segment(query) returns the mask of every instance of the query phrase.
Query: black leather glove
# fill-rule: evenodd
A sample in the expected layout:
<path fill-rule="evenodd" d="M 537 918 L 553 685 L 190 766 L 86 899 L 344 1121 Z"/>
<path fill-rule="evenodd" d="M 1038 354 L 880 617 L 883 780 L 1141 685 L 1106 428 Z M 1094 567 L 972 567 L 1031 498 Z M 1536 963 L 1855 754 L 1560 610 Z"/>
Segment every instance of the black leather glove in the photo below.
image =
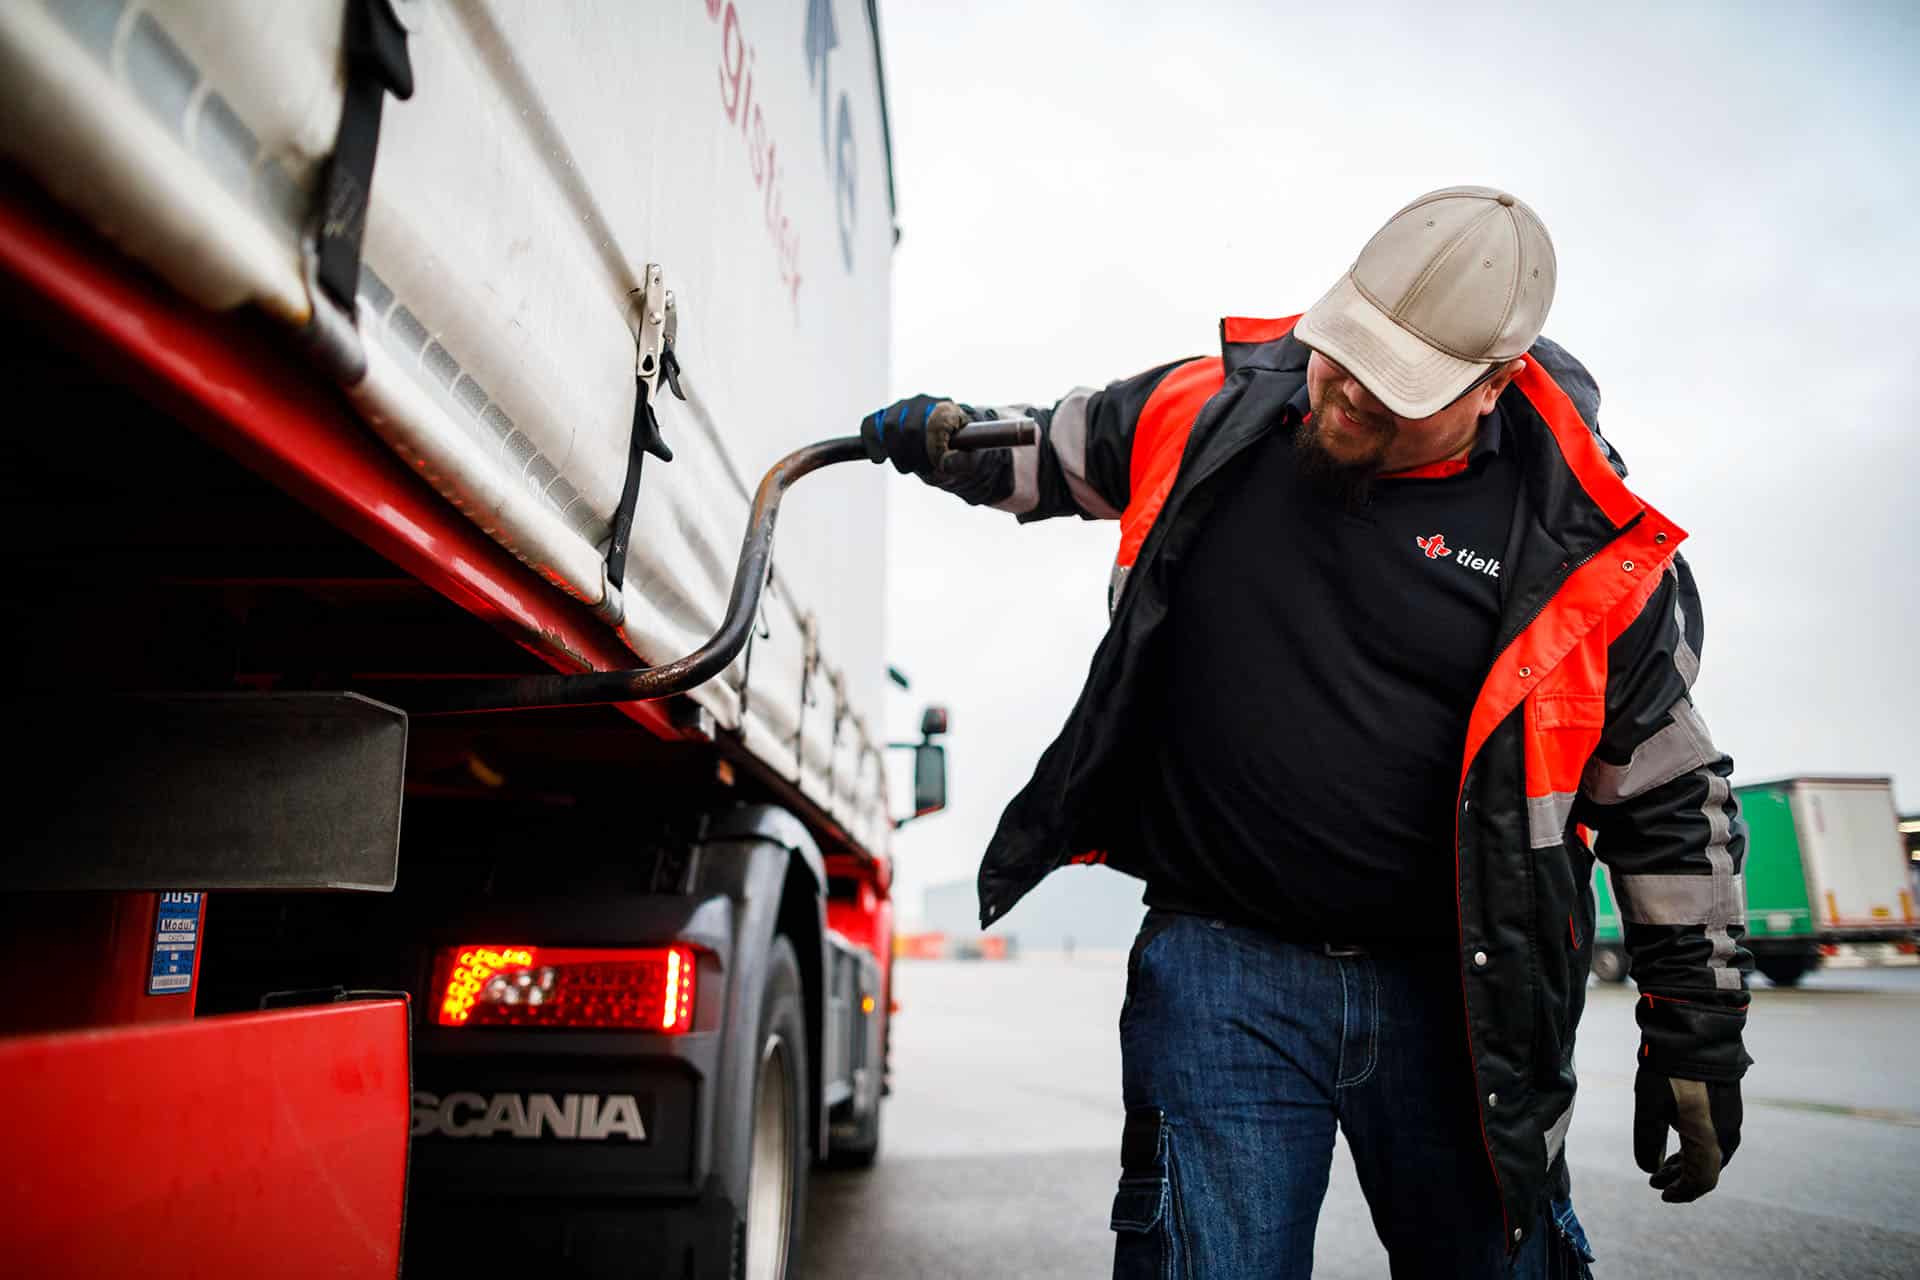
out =
<path fill-rule="evenodd" d="M 923 394 L 904 399 L 865 417 L 861 425 L 861 434 L 869 459 L 876 463 L 890 461 L 901 474 L 915 474 L 934 483 L 965 471 L 969 456 L 948 452 L 948 441 L 960 427 L 995 416 L 948 400 Z"/>
<path fill-rule="evenodd" d="M 1715 1189 L 1722 1168 L 1730 1161 L 1739 1144 L 1743 1112 L 1739 1081 L 1698 1081 L 1671 1077 L 1643 1064 L 1636 1075 L 1633 1141 L 1636 1162 L 1667 1203 L 1690 1202 Z M 1677 1154 L 1666 1156 L 1667 1129 L 1677 1130 L 1680 1144 Z"/>

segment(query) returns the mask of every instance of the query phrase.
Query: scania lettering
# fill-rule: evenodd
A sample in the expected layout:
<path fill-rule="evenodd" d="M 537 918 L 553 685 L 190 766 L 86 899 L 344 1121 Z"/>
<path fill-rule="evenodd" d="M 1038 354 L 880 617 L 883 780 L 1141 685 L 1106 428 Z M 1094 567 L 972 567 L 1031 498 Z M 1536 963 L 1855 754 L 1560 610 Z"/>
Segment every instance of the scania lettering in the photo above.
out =
<path fill-rule="evenodd" d="M 521 1139 L 603 1140 L 617 1136 L 641 1143 L 647 1140 L 638 1100 L 632 1095 L 567 1094 L 558 1099 L 548 1094 L 498 1094 L 487 1097 L 471 1092 L 455 1092 L 441 1099 L 430 1093 L 414 1093 L 412 1137 L 431 1135 L 458 1138 L 506 1136 Z"/>
<path fill-rule="evenodd" d="M 9 1275 L 385 1276 L 476 1271 L 770 1279 L 791 1273 L 812 1168 L 877 1156 L 892 1018 L 893 830 L 944 805 L 943 711 L 926 707 L 918 743 L 888 742 L 884 561 L 868 551 L 885 524 L 886 473 L 867 465 L 784 495 L 800 475 L 864 455 L 824 436 L 886 398 L 894 214 L 885 98 L 873 0 L 683 0 L 554 8 L 525 0 L 11 0 L 0 11 L 0 333 L 8 357 L 13 759 L 0 887 L 10 997 L 0 1021 L 0 1079 L 21 1116 L 12 1149 L 45 1152 L 50 1167 L 18 1182 L 0 1237 Z M 893 745 L 913 749 L 913 804 L 892 802 Z M 194 1241 L 178 1272 L 154 1271 L 153 1239 Z"/>

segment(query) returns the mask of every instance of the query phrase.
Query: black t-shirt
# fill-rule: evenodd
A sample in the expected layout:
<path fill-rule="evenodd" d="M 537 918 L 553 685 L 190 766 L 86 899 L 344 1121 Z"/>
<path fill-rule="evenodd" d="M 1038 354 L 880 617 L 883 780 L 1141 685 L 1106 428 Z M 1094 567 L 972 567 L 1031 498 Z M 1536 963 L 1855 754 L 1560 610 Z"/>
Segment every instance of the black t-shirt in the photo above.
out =
<path fill-rule="evenodd" d="M 1501 600 L 1501 562 L 1519 491 L 1519 471 L 1495 414 L 1487 419 L 1468 462 L 1375 481 L 1368 503 L 1356 511 L 1324 496 L 1297 473 L 1292 433 L 1279 429 L 1248 449 L 1172 578 L 1168 642 L 1149 785 L 1142 796 L 1142 833 L 1150 867 L 1147 903 L 1241 920 L 1310 941 L 1437 940 L 1454 938 L 1454 808 L 1469 715 L 1491 659 Z"/>

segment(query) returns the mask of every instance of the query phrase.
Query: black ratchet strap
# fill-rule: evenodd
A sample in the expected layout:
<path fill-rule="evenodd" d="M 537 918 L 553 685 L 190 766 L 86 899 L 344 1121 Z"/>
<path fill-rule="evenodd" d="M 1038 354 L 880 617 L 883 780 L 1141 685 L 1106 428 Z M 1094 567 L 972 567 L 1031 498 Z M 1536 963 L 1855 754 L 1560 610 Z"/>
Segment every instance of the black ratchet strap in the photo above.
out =
<path fill-rule="evenodd" d="M 674 454 L 663 438 L 650 396 L 648 375 L 643 372 L 636 375 L 636 389 L 627 468 L 619 503 L 614 514 L 606 563 L 607 578 L 611 589 L 617 591 L 623 586 L 628 546 L 645 455 L 652 454 L 664 462 L 671 462 Z M 687 399 L 678 382 L 679 365 L 670 343 L 663 343 L 659 368 L 675 396 L 682 400 Z"/>
<path fill-rule="evenodd" d="M 392 0 L 349 0 L 345 7 L 344 51 L 346 79 L 343 108 L 335 143 L 321 187 L 316 250 L 318 280 L 337 304 L 351 315 L 357 284 L 361 248 L 385 94 L 406 101 L 413 93 L 413 78 L 406 44 L 407 32 L 395 13 Z"/>

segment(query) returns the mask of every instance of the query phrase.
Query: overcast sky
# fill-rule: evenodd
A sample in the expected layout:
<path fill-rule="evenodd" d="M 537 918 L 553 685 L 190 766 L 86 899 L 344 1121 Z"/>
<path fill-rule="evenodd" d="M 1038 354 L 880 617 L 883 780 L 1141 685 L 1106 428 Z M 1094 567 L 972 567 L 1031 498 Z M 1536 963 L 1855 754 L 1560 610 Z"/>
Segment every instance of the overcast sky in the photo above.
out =
<path fill-rule="evenodd" d="M 1696 701 L 1742 779 L 1815 772 L 1893 774 L 1903 811 L 1920 810 L 1920 513 L 1920 422 L 1913 400 L 1920 326 L 1920 5 L 1595 5 L 1430 11 L 1427 5 L 1134 4 L 1129 0 L 968 0 L 960 5 L 896 0 L 881 7 L 902 238 L 895 255 L 892 389 L 987 402 L 1051 402 L 1077 384 L 1099 385 L 1171 358 L 1215 352 L 1220 315 L 1290 315 L 1306 308 L 1342 273 L 1377 226 L 1419 192 L 1463 182 L 1502 186 L 1533 205 L 1555 238 L 1560 284 L 1546 332 L 1580 356 L 1601 383 L 1603 429 L 1628 460 L 1633 488 L 1687 529 L 1708 625 Z M 1027 526 L 901 479 L 889 496 L 890 655 L 916 682 L 889 704 L 894 737 L 908 736 L 923 700 L 951 707 L 951 811 L 901 832 L 896 847 L 901 906 L 910 920 L 926 884 L 972 876 L 1001 810 L 1066 717 L 1102 633 L 1117 524 L 1059 521 Z"/>

